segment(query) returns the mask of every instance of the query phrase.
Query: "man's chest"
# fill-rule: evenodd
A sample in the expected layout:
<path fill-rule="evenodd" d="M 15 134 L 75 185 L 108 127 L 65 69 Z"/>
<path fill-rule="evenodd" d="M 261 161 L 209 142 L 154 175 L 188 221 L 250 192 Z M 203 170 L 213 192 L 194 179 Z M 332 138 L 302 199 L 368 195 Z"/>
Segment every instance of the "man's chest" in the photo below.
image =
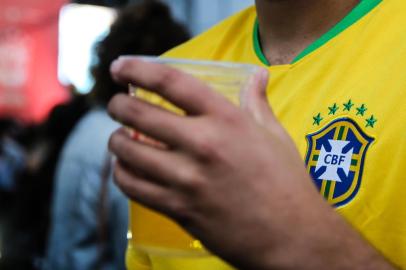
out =
<path fill-rule="evenodd" d="M 356 67 L 351 71 L 328 66 L 317 70 L 297 71 L 293 69 L 271 71 L 271 79 L 268 89 L 268 98 L 275 113 L 295 142 L 318 191 L 334 207 L 346 207 L 367 200 L 372 201 L 379 197 L 380 192 L 391 189 L 406 188 L 399 180 L 404 178 L 400 168 L 406 165 L 406 111 L 406 80 L 399 74 L 390 73 L 384 68 L 367 68 L 363 70 Z M 381 184 L 385 178 L 385 187 Z"/>

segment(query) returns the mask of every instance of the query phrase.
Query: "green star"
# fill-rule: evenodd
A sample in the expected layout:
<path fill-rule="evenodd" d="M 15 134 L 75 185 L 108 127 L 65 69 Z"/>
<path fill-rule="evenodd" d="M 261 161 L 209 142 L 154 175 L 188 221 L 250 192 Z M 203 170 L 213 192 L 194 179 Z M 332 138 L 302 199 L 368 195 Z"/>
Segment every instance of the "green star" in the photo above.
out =
<path fill-rule="evenodd" d="M 350 111 L 351 109 L 354 105 L 354 103 L 352 103 L 351 98 L 348 102 L 343 104 L 344 106 L 343 112 L 344 111 Z"/>
<path fill-rule="evenodd" d="M 357 112 L 356 115 L 359 115 L 364 116 L 365 112 L 366 110 L 367 112 L 367 109 L 365 105 L 366 104 L 362 104 L 362 106 L 358 108 L 356 108 Z"/>
<path fill-rule="evenodd" d="M 366 127 L 370 127 L 374 128 L 375 123 L 378 121 L 376 118 L 374 118 L 373 114 L 371 117 L 366 119 L 367 125 L 366 123 Z"/>
<path fill-rule="evenodd" d="M 339 108 L 335 102 L 334 105 L 332 107 L 328 107 L 329 111 L 328 115 L 335 115 L 335 114 Z"/>
<path fill-rule="evenodd" d="M 321 117 L 321 113 L 318 113 L 318 115 L 314 116 L 313 119 L 314 120 L 313 125 L 320 125 L 320 122 L 324 119 Z"/>

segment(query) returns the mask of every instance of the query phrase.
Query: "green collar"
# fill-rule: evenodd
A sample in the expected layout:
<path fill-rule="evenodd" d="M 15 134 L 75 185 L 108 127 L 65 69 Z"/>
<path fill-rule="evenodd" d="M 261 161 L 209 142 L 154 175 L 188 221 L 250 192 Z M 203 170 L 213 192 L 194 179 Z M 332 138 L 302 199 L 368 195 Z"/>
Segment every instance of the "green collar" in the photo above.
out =
<path fill-rule="evenodd" d="M 311 44 L 305 49 L 293 60 L 291 64 L 292 64 L 298 61 L 319 48 L 338 35 L 349 27 L 355 23 L 367 14 L 380 3 L 383 1 L 381 0 L 361 0 L 361 2 L 348 14 L 338 23 L 327 32 Z M 262 50 L 259 37 L 259 27 L 258 20 L 255 20 L 254 27 L 253 35 L 255 52 L 257 56 L 261 61 L 264 65 L 270 66 L 270 64 L 263 53 Z"/>

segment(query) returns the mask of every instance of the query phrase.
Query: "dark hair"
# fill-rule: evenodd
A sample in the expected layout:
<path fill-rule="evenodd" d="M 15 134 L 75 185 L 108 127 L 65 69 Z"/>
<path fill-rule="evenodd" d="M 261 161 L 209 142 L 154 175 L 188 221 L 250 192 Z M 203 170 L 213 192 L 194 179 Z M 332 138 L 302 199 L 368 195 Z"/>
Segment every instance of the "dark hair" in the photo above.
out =
<path fill-rule="evenodd" d="M 127 87 L 121 86 L 116 84 L 111 77 L 109 69 L 112 62 L 121 55 L 127 55 L 131 54 L 142 55 L 159 55 L 172 48 L 188 40 L 189 36 L 188 31 L 180 24 L 174 20 L 167 6 L 157 1 L 147 0 L 140 4 L 129 6 L 121 10 L 116 20 L 111 27 L 110 32 L 98 45 L 96 49 L 98 59 L 98 63 L 93 67 L 92 72 L 95 82 L 91 96 L 98 103 L 105 106 L 113 96 L 119 92 L 127 92 Z"/>
<path fill-rule="evenodd" d="M 14 119 L 10 117 L 0 117 L 0 138 L 4 135 L 5 135 L 11 132 L 17 128 L 19 127 L 19 123 Z"/>

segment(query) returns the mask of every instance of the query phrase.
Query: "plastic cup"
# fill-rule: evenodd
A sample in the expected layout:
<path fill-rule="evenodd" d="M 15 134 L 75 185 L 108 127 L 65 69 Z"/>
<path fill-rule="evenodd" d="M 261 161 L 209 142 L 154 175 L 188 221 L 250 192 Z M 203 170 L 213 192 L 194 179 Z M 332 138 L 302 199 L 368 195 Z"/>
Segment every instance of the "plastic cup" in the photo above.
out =
<path fill-rule="evenodd" d="M 128 237 L 129 239 L 129 247 L 126 260 L 131 261 L 131 252 L 138 253 L 144 253 L 168 256 L 208 256 L 209 254 L 204 248 L 199 241 L 191 236 L 178 225 L 174 222 L 160 214 L 145 207 L 135 202 L 130 202 L 130 220 Z M 209 61 L 199 61 L 179 59 L 148 57 L 140 57 L 142 60 L 171 66 L 182 71 L 192 75 L 208 84 L 213 90 L 222 94 L 226 97 L 233 103 L 237 105 L 240 103 L 241 92 L 249 86 L 254 74 L 258 71 L 258 67 L 254 65 Z M 130 94 L 137 97 L 148 101 L 172 111 L 182 114 L 183 112 L 171 104 L 155 94 L 143 89 L 139 89 L 130 86 Z"/>

